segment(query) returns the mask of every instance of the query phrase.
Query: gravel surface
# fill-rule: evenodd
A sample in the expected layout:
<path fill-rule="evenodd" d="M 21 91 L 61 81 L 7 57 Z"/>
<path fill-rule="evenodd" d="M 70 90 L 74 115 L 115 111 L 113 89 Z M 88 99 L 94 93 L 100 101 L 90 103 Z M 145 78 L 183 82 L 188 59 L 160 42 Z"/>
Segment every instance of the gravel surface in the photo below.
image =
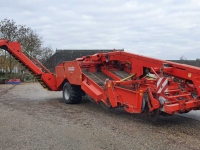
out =
<path fill-rule="evenodd" d="M 107 110 L 85 98 L 81 104 L 75 105 L 68 105 L 63 102 L 61 92 L 52 92 L 44 90 L 38 83 L 26 83 L 28 84 L 12 85 L 0 85 L 0 150 L 36 149 L 43 150 L 47 149 L 54 150 L 132 150 L 147 150 L 151 149 L 166 150 L 174 149 L 189 150 L 200 150 L 200 121 L 178 115 L 176 115 L 169 117 L 162 117 L 154 124 L 143 115 L 139 114 L 129 114 L 120 109 Z"/>

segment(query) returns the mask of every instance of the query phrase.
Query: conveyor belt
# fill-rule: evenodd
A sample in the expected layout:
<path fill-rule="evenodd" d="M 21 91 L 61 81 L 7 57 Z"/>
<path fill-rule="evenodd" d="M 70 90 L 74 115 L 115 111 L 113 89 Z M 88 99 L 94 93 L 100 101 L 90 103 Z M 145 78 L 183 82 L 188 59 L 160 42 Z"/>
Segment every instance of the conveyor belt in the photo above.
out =
<path fill-rule="evenodd" d="M 84 71 L 83 73 L 96 83 L 100 86 L 104 86 L 103 85 L 106 79 L 108 79 L 112 80 L 113 79 L 102 72 L 92 72 Z M 122 79 L 128 77 L 130 74 L 124 71 L 112 71 L 113 75 L 114 74 Z"/>
<path fill-rule="evenodd" d="M 103 85 L 106 79 L 111 79 L 111 78 L 102 72 L 88 72 L 87 71 L 83 72 L 83 73 L 96 83 L 100 86 L 104 86 Z"/>
<path fill-rule="evenodd" d="M 131 75 L 130 74 L 124 71 L 113 71 L 111 72 L 117 76 L 122 79 L 127 77 Z"/>

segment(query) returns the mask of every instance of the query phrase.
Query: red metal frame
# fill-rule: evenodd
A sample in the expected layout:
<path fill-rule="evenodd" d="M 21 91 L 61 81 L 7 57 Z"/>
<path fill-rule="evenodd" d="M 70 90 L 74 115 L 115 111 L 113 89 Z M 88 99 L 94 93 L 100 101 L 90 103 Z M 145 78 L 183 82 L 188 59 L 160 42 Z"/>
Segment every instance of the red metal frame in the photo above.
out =
<path fill-rule="evenodd" d="M 82 70 L 86 69 L 90 72 L 95 72 L 95 68 L 97 70 L 101 63 L 101 72 L 113 79 L 105 81 L 104 88 L 102 88 L 97 84 L 88 76 L 83 73 L 83 83 L 79 84 L 83 87 L 81 88 L 88 94 L 92 96 L 97 103 L 102 102 L 107 106 L 112 107 L 116 107 L 120 106 L 124 107 L 127 112 L 134 113 L 141 113 L 143 110 L 142 106 L 144 102 L 143 97 L 143 93 L 148 93 L 148 102 L 149 111 L 152 112 L 157 109 L 168 114 L 178 113 L 182 113 L 187 112 L 191 110 L 195 110 L 200 108 L 200 68 L 176 63 L 173 62 L 160 60 L 138 55 L 125 52 L 108 52 L 110 53 L 96 54 L 89 57 L 83 57 L 82 59 L 78 59 L 80 66 Z M 130 74 L 136 74 L 131 80 L 118 82 L 122 79 L 111 72 L 114 70 L 120 70 L 122 69 Z M 158 80 L 161 78 L 166 78 L 166 82 L 165 87 L 162 87 L 164 83 L 160 83 L 161 85 L 157 86 Z M 149 78 L 145 76 L 145 69 L 148 69 L 150 73 L 154 75 L 154 78 Z M 135 85 L 137 88 L 131 90 L 131 85 Z M 116 67 L 114 63 L 116 62 L 121 64 Z M 196 97 L 191 94 L 191 92 L 196 93 Z M 158 94 L 159 88 L 164 88 L 159 92 Z M 180 81 L 175 81 L 176 78 Z M 161 100 L 162 98 L 164 102 Z"/>
<path fill-rule="evenodd" d="M 20 45 L 18 42 L 10 42 L 6 40 L 0 40 L 0 48 L 6 49 L 8 51 L 17 59 L 25 65 L 35 74 L 40 76 L 42 81 L 48 86 L 50 90 L 56 91 L 61 90 L 64 83 L 68 82 L 71 84 L 80 85 L 83 91 L 91 97 L 98 103 L 103 103 L 105 106 L 113 108 L 118 107 L 124 107 L 125 110 L 130 113 L 142 113 L 147 105 L 149 113 L 152 113 L 156 110 L 169 114 L 187 112 L 191 110 L 195 110 L 200 108 L 200 68 L 152 58 L 130 53 L 119 51 L 95 54 L 90 56 L 84 56 L 73 61 L 64 62 L 57 66 L 55 75 L 51 73 L 46 69 L 47 73 L 42 71 L 42 69 L 34 64 L 31 60 L 22 53 Z M 118 72 L 122 72 L 124 77 L 115 73 Z"/>

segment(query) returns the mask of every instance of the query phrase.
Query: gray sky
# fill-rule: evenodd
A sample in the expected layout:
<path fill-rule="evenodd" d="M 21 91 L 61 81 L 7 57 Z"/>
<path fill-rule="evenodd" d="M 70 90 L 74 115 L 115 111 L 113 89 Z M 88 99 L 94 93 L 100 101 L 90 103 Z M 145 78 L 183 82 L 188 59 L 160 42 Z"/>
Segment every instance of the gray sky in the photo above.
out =
<path fill-rule="evenodd" d="M 182 55 L 188 59 L 193 59 L 200 58 L 200 0 L 129 0 L 67 0 L 6 0 L 0 0 L 1 6 L 0 20 L 6 19 L 13 19 L 18 24 L 22 24 L 32 28 L 38 34 L 43 37 L 44 42 L 44 46 L 50 46 L 54 49 L 89 49 L 124 48 L 126 51 L 136 53 L 147 56 L 163 59 L 179 59 Z"/>

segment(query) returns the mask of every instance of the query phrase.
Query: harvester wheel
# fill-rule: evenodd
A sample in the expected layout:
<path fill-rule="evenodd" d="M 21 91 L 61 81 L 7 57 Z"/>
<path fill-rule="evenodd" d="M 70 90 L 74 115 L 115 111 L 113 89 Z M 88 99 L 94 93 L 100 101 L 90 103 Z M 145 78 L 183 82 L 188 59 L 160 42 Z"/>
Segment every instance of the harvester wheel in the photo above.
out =
<path fill-rule="evenodd" d="M 158 109 L 157 109 L 153 110 L 153 111 L 148 113 L 149 117 L 151 121 L 156 122 L 158 119 L 160 112 L 160 110 Z"/>
<path fill-rule="evenodd" d="M 144 111 L 148 116 L 148 117 L 151 121 L 156 122 L 159 116 L 160 112 L 160 110 L 158 109 L 156 109 L 150 112 L 149 109 L 150 111 L 148 104 L 149 99 L 149 95 L 146 93 L 144 93 L 143 100 L 142 108 Z"/>
<path fill-rule="evenodd" d="M 66 104 L 75 104 L 80 103 L 82 99 L 81 90 L 80 86 L 76 85 L 72 85 L 68 82 L 66 82 L 63 87 L 63 97 L 64 99 Z"/>

